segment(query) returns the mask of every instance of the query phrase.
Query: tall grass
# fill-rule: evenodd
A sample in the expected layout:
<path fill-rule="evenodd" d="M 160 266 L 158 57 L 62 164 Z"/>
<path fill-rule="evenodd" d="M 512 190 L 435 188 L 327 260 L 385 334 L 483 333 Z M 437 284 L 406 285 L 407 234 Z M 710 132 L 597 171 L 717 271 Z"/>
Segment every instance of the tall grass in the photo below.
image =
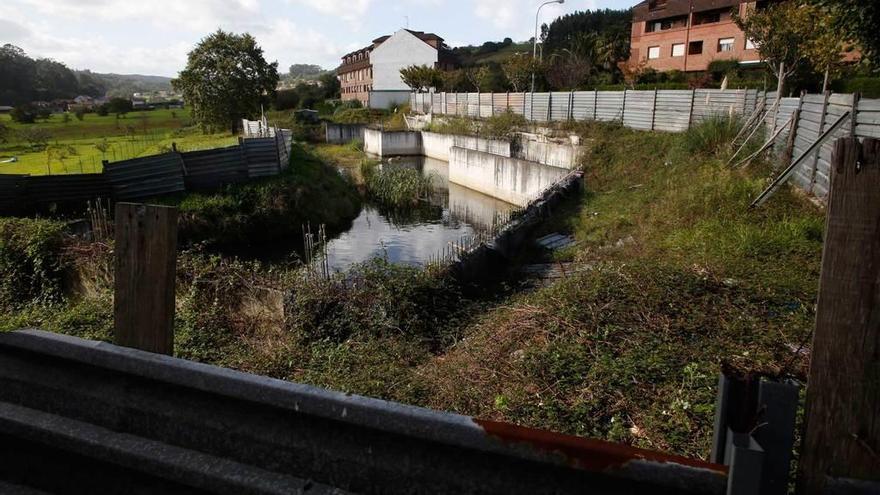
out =
<path fill-rule="evenodd" d="M 725 115 L 715 115 L 692 127 L 684 134 L 683 147 L 687 153 L 708 156 L 722 157 L 730 152 L 730 145 L 743 126 L 743 120 L 737 116 L 732 117 Z"/>
<path fill-rule="evenodd" d="M 367 192 L 370 197 L 386 207 L 393 208 L 401 208 L 415 206 L 422 200 L 426 200 L 433 192 L 433 182 L 431 177 L 426 177 L 418 170 L 407 168 L 387 168 L 379 166 L 375 162 L 365 161 L 361 167 L 361 172 L 364 179 Z"/>

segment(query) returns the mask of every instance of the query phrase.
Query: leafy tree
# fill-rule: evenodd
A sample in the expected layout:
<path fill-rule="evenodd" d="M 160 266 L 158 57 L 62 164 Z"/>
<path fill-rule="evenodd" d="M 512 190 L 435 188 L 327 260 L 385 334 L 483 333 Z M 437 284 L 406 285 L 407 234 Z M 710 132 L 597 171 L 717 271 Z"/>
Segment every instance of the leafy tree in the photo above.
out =
<path fill-rule="evenodd" d="M 733 19 L 747 37 L 757 45 L 759 54 L 777 77 L 777 95 L 783 95 L 785 80 L 807 61 L 813 32 L 813 10 L 808 8 L 800 1 L 774 3 L 764 9 L 750 11 L 743 17 L 734 12 Z"/>
<path fill-rule="evenodd" d="M 10 113 L 10 115 L 13 121 L 24 124 L 34 123 L 37 118 L 37 108 L 33 105 L 29 103 L 25 103 L 14 107 Z"/>
<path fill-rule="evenodd" d="M 95 148 L 102 153 L 102 160 L 106 155 L 107 151 L 109 151 L 112 147 L 106 138 L 102 138 L 102 140 L 94 145 Z"/>
<path fill-rule="evenodd" d="M 38 106 L 36 112 L 36 118 L 40 120 L 47 121 L 52 118 L 52 113 L 50 108 L 43 106 Z"/>
<path fill-rule="evenodd" d="M 277 91 L 274 106 L 275 110 L 288 110 L 297 108 L 300 101 L 300 95 L 294 88 L 289 90 L 281 90 Z"/>
<path fill-rule="evenodd" d="M 463 69 L 452 70 L 443 72 L 441 76 L 442 80 L 442 87 L 445 92 L 457 92 L 466 91 L 468 83 Z"/>
<path fill-rule="evenodd" d="M 849 44 L 842 36 L 834 18 L 829 11 L 817 7 L 813 5 L 806 5 L 804 9 L 809 9 L 813 15 L 813 21 L 805 49 L 809 62 L 815 71 L 824 75 L 822 92 L 827 91 L 832 76 L 840 75 L 843 56 Z"/>
<path fill-rule="evenodd" d="M 574 90 L 584 83 L 591 72 L 592 66 L 590 62 L 583 56 L 566 49 L 553 55 L 552 60 L 546 72 L 546 79 L 553 89 L 560 90 Z"/>
<path fill-rule="evenodd" d="M 0 121 L 0 143 L 7 143 L 11 134 L 11 130 L 9 126 Z"/>
<path fill-rule="evenodd" d="M 133 111 L 133 104 L 130 99 L 125 98 L 113 97 L 107 104 L 107 108 L 108 112 L 116 114 L 118 116 L 124 116 L 129 112 Z"/>
<path fill-rule="evenodd" d="M 193 119 L 204 129 L 217 129 L 228 126 L 234 130 L 238 121 L 245 117 L 252 117 L 258 113 L 262 104 L 268 104 L 274 96 L 279 79 L 276 62 L 268 63 L 254 37 L 247 33 L 240 35 L 219 30 L 205 38 L 189 53 L 187 66 L 172 83 L 173 87 L 182 92 L 186 101 L 191 105 Z"/>
<path fill-rule="evenodd" d="M 488 66 L 482 66 L 465 69 L 464 73 L 465 77 L 470 84 L 474 91 L 479 92 L 483 91 L 491 82 L 491 71 Z"/>
<path fill-rule="evenodd" d="M 100 105 L 95 109 L 96 114 L 100 116 L 107 116 L 109 113 L 109 107 L 107 103 Z"/>
<path fill-rule="evenodd" d="M 820 6 L 831 14 L 833 25 L 844 39 L 850 39 L 856 42 L 862 51 L 863 56 L 876 64 L 880 58 L 880 7 L 880 3 L 875 0 L 814 0 L 814 3 Z"/>
<path fill-rule="evenodd" d="M 403 82 L 408 86 L 415 91 L 422 92 L 428 91 L 432 88 L 436 88 L 442 86 L 442 75 L 440 70 L 435 68 L 424 65 L 419 66 L 413 65 L 404 68 L 400 70 L 400 75 Z"/>
<path fill-rule="evenodd" d="M 77 120 L 82 121 L 84 120 L 84 116 L 86 112 L 84 108 L 79 108 L 75 110 L 74 114 L 77 119 Z"/>
<path fill-rule="evenodd" d="M 327 72 L 319 77 L 319 81 L 324 94 L 325 99 L 336 99 L 340 98 L 341 92 L 341 84 L 335 72 Z"/>
<path fill-rule="evenodd" d="M 507 59 L 502 65 L 505 76 L 515 92 L 526 91 L 529 87 L 531 80 L 533 74 L 542 74 L 543 70 L 543 64 L 536 59 L 531 54 L 523 53 L 518 53 Z"/>
<path fill-rule="evenodd" d="M 318 76 L 325 72 L 320 66 L 309 64 L 294 64 L 289 67 L 288 73 L 291 78 L 307 78 L 310 76 Z"/>
<path fill-rule="evenodd" d="M 544 44 L 545 56 L 566 49 L 572 49 L 573 42 L 584 33 L 590 33 L 607 41 L 609 58 L 607 70 L 611 70 L 618 61 L 627 59 L 629 54 L 632 14 L 631 10 L 591 10 L 576 12 L 559 17 L 547 26 L 542 37 Z"/>

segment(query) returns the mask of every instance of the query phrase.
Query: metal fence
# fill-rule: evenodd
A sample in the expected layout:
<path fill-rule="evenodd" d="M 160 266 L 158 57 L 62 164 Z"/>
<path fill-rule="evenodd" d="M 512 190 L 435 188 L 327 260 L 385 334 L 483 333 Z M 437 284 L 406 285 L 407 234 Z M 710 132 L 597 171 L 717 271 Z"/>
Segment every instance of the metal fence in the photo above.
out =
<path fill-rule="evenodd" d="M 486 118 L 508 111 L 524 116 L 530 122 L 601 121 L 615 121 L 634 129 L 657 131 L 681 132 L 716 115 L 739 115 L 745 117 L 764 111 L 765 140 L 778 133 L 774 146 L 777 151 L 791 151 L 791 156 L 781 153 L 793 165 L 846 112 L 851 112 L 851 119 L 832 134 L 798 166 L 791 178 L 795 185 L 820 199 L 827 198 L 829 184 L 828 180 L 833 139 L 847 134 L 859 137 L 880 137 L 880 100 L 861 99 L 851 94 L 807 94 L 797 98 L 782 98 L 777 106 L 775 93 L 752 90 L 695 89 L 691 90 L 658 90 L 588 91 L 532 93 L 412 93 L 410 106 L 416 112 Z M 797 117 L 793 123 L 788 123 L 792 116 Z M 789 136 L 792 128 L 795 135 Z"/>
<path fill-rule="evenodd" d="M 115 162 L 105 162 L 103 173 L 44 176 L 14 175 L 0 175 L 0 214 L 13 215 L 60 209 L 84 209 L 87 201 L 99 198 L 118 200 L 145 199 L 188 191 L 206 191 L 215 190 L 229 184 L 244 182 L 256 178 L 276 175 L 290 163 L 292 136 L 290 131 L 278 129 L 271 137 L 240 138 L 238 145 L 217 149 L 179 153 L 176 149 L 168 153 Z"/>
<path fill-rule="evenodd" d="M 743 113 L 753 110 L 760 99 L 765 97 L 763 93 L 756 90 L 734 90 L 699 89 L 695 90 L 613 91 L 593 91 L 530 93 L 412 93 L 410 106 L 417 112 L 482 118 L 486 118 L 509 110 L 534 122 L 558 122 L 574 120 L 620 121 L 630 127 L 647 130 L 678 131 L 686 130 L 693 122 L 698 122 L 718 113 Z"/>

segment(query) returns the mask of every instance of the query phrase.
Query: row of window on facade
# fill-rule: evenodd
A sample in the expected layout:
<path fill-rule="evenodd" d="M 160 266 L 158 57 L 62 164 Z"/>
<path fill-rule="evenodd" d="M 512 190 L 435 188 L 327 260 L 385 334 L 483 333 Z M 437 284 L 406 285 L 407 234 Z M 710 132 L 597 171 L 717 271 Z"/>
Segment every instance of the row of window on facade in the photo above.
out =
<path fill-rule="evenodd" d="M 372 85 L 354 85 L 356 86 L 344 87 L 340 90 L 342 94 L 347 94 L 362 93 L 372 91 Z"/>
<path fill-rule="evenodd" d="M 716 51 L 719 53 L 730 52 L 734 51 L 736 40 L 732 37 L 727 38 L 720 38 L 716 46 Z M 696 41 L 690 41 L 687 48 L 687 55 L 701 55 L 704 51 L 704 41 L 698 40 Z M 685 43 L 672 43 L 670 57 L 681 57 L 685 56 Z M 650 60 L 659 59 L 662 55 L 660 46 L 648 46 L 647 58 Z M 755 49 L 756 45 L 750 40 L 745 40 L 745 50 Z"/>
<path fill-rule="evenodd" d="M 372 79 L 372 68 L 367 68 L 354 71 L 348 72 L 341 75 L 341 81 L 361 80 L 368 79 Z"/>
<path fill-rule="evenodd" d="M 350 55 L 344 58 L 344 63 L 353 63 L 362 60 L 366 59 L 368 55 L 364 52 L 360 52 L 352 55 Z"/>
<path fill-rule="evenodd" d="M 653 21 L 647 21 L 645 24 L 645 32 L 650 33 L 688 27 L 688 16 L 684 15 Z M 692 25 L 696 26 L 701 25 L 717 23 L 730 19 L 730 9 L 717 9 L 712 11 L 697 12 L 693 13 Z"/>

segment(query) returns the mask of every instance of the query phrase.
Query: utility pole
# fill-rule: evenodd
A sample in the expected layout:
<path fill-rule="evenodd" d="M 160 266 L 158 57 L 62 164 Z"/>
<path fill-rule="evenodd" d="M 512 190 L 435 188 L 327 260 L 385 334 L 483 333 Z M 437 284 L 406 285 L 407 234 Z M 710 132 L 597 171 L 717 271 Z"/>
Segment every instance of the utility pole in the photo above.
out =
<path fill-rule="evenodd" d="M 537 59 L 537 45 L 538 37 L 539 17 L 541 9 L 546 5 L 553 4 L 553 3 L 564 4 L 564 0 L 552 0 L 543 3 L 538 7 L 535 18 L 535 32 L 533 40 L 533 61 Z M 534 93 L 535 91 L 535 77 L 534 66 L 533 68 L 531 80 L 531 92 Z"/>

